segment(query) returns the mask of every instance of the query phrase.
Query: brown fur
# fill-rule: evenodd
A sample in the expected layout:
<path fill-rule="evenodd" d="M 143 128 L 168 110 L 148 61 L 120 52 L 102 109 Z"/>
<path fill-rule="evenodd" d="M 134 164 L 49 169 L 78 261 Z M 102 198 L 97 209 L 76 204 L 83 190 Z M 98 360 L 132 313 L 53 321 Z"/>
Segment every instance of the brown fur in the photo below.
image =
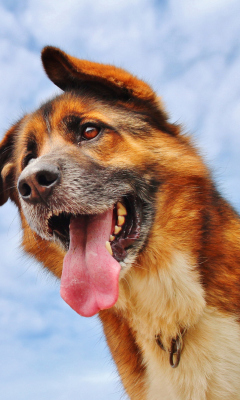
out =
<path fill-rule="evenodd" d="M 1 178 L 0 204 L 4 204 L 9 197 L 19 208 L 23 231 L 23 248 L 60 279 L 65 251 L 56 243 L 49 241 L 32 231 L 23 212 L 17 189 L 17 181 L 26 164 L 29 153 L 34 154 L 34 158 L 53 158 L 64 157 L 66 163 L 90 169 L 93 177 L 95 172 L 89 160 L 93 160 L 106 174 L 111 172 L 114 181 L 122 170 L 122 179 L 134 180 L 134 191 L 141 193 L 142 198 L 149 198 L 152 205 L 153 215 L 146 238 L 140 247 L 132 264 L 122 270 L 119 286 L 119 300 L 111 310 L 102 310 L 99 314 L 108 343 L 126 391 L 131 399 L 142 400 L 171 399 L 192 400 L 240 399 L 240 326 L 240 221 L 238 215 L 216 190 L 208 170 L 187 136 L 180 134 L 180 127 L 169 123 L 161 104 L 152 89 L 145 83 L 123 70 L 113 67 L 76 59 L 55 48 L 46 47 L 42 56 L 45 69 L 51 80 L 66 92 L 51 101 L 32 114 L 26 116 L 8 131 L 1 143 L 0 152 Z M 81 123 L 90 121 L 104 124 L 106 133 L 97 141 L 77 147 L 75 132 L 68 127 L 64 118 L 69 115 L 81 116 Z M 160 335 L 162 344 L 167 351 L 170 347 L 172 339 L 184 331 L 182 357 L 179 367 L 174 370 L 169 365 L 168 352 L 161 349 L 156 343 L 155 336 Z M 98 204 L 99 212 L 103 212 L 105 207 Z"/>

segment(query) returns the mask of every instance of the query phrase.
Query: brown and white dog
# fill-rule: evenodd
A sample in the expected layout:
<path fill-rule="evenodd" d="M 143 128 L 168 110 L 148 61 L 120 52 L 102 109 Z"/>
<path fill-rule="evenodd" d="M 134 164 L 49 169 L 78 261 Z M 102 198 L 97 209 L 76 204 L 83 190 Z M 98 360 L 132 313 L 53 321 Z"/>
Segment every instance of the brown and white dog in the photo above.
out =
<path fill-rule="evenodd" d="M 170 124 L 157 96 L 147 84 L 122 69 L 77 59 L 53 47 L 46 47 L 42 54 L 43 65 L 49 78 L 65 92 L 41 106 L 37 111 L 25 116 L 7 132 L 0 145 L 0 200 L 2 205 L 10 198 L 19 208 L 23 231 L 23 247 L 61 280 L 61 296 L 79 315 L 90 316 L 99 313 L 110 349 L 127 393 L 132 400 L 193 400 L 240 399 L 240 220 L 238 215 L 220 195 L 213 184 L 209 171 L 188 137 L 181 134 L 179 126 Z"/>

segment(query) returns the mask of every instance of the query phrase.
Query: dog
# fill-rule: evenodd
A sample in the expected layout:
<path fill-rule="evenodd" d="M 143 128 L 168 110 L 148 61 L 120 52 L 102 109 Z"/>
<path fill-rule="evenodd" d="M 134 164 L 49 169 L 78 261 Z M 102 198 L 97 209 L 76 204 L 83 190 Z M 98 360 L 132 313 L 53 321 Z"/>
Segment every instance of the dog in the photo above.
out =
<path fill-rule="evenodd" d="M 26 252 L 32 255 L 61 280 L 61 297 L 79 314 L 88 317 L 98 314 L 102 323 L 107 342 L 117 366 L 124 387 L 131 400 L 195 400 L 240 399 L 240 218 L 232 207 L 221 197 L 212 180 L 211 174 L 187 135 L 182 134 L 180 125 L 170 123 L 161 101 L 148 84 L 120 68 L 77 59 L 54 47 L 48 46 L 42 50 L 42 61 L 47 75 L 63 92 L 17 122 L 5 135 L 0 145 L 0 200 L 2 205 L 10 198 L 19 209 L 23 232 L 22 245 Z"/>

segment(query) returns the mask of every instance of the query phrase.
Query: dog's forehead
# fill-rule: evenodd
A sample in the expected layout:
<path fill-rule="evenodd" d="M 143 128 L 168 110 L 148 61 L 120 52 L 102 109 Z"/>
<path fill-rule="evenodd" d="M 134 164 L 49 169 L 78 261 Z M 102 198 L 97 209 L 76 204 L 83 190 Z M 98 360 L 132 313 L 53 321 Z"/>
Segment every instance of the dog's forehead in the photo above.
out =
<path fill-rule="evenodd" d="M 64 119 L 67 115 L 76 115 L 83 119 L 87 118 L 95 120 L 103 120 L 103 122 L 110 123 L 111 119 L 111 114 L 113 115 L 115 114 L 110 112 L 111 107 L 107 103 L 100 100 L 100 99 L 89 97 L 79 95 L 81 94 L 69 93 L 67 92 L 42 105 L 37 111 L 37 112 L 33 115 L 43 119 L 46 124 L 51 124 L 55 126 Z"/>
<path fill-rule="evenodd" d="M 69 93 L 64 93 L 45 103 L 35 111 L 27 116 L 21 125 L 20 134 L 18 138 L 18 145 L 26 145 L 31 140 L 37 140 L 39 146 L 45 141 L 46 137 L 51 136 L 54 131 L 58 131 L 66 117 L 74 115 L 79 117 L 83 121 L 95 122 L 99 121 L 108 125 L 112 123 L 117 111 L 115 113 L 107 103 L 97 99 L 93 99 L 90 97 L 86 99 L 86 96 L 82 96 Z"/>

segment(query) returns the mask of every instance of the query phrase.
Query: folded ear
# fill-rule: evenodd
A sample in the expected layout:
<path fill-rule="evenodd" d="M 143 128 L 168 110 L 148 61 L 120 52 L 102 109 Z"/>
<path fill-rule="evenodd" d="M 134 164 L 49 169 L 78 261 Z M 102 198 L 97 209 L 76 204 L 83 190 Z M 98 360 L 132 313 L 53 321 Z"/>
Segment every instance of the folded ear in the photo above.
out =
<path fill-rule="evenodd" d="M 14 176 L 15 166 L 13 158 L 13 153 L 16 136 L 18 132 L 21 121 L 18 122 L 8 130 L 3 139 L 0 143 L 0 206 L 4 204 L 8 199 L 10 195 L 11 190 L 13 186 L 13 180 Z"/>
<path fill-rule="evenodd" d="M 67 54 L 55 47 L 47 46 L 42 51 L 42 60 L 44 68 L 48 76 L 53 83 L 63 90 L 79 87 L 83 82 L 98 82 L 116 91 L 117 93 L 122 92 L 126 95 L 136 97 L 143 100 L 153 101 L 156 100 L 155 94 L 149 85 L 129 73 L 123 69 L 108 65 L 78 59 Z"/>

